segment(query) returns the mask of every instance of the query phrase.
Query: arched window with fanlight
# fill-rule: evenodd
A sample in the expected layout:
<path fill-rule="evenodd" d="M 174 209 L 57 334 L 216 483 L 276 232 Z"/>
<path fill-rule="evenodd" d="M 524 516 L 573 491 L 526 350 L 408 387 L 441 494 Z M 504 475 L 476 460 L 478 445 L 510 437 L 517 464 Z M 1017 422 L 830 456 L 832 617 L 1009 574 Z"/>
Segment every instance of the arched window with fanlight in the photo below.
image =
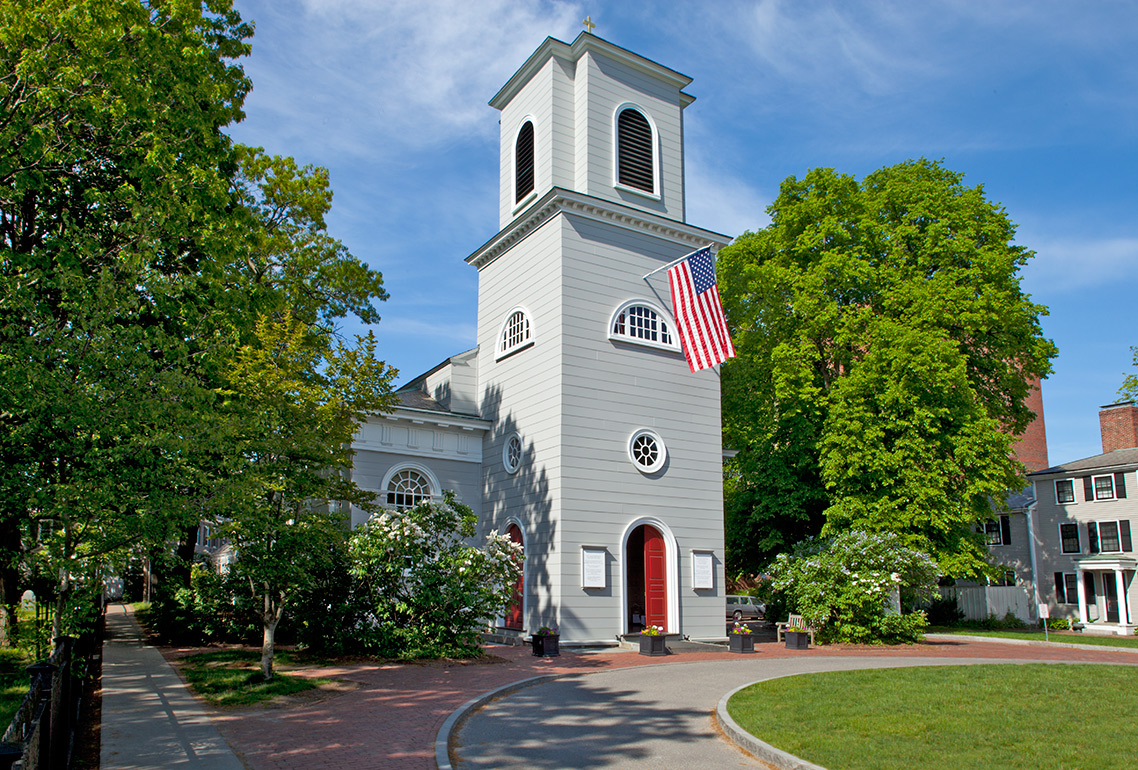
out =
<path fill-rule="evenodd" d="M 643 300 L 631 300 L 618 307 L 611 318 L 608 333 L 609 339 L 675 351 L 680 350 L 679 343 L 669 315 L 653 303 Z"/>
<path fill-rule="evenodd" d="M 658 195 L 656 167 L 657 166 L 655 132 L 653 127 L 645 113 L 635 106 L 624 106 L 618 109 L 615 122 L 616 146 L 616 184 L 654 196 Z"/>
<path fill-rule="evenodd" d="M 533 344 L 533 332 L 529 314 L 524 308 L 514 308 L 507 316 L 498 334 L 497 343 L 496 359 L 500 359 L 526 348 Z"/>
<path fill-rule="evenodd" d="M 403 467 L 392 472 L 386 481 L 384 489 L 386 506 L 398 510 L 410 508 L 422 502 L 429 501 L 438 494 L 429 475 L 421 469 L 414 467 Z"/>
<path fill-rule="evenodd" d="M 533 121 L 526 120 L 518 131 L 515 143 L 515 204 L 521 203 L 535 189 L 535 133 Z"/>

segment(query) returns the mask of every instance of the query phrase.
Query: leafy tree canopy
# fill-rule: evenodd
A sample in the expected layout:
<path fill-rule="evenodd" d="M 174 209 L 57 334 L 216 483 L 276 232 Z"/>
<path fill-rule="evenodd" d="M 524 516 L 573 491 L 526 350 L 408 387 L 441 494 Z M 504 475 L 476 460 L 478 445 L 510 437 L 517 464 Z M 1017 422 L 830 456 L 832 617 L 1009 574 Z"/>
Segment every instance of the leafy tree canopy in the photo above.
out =
<path fill-rule="evenodd" d="M 898 534 L 902 543 L 933 553 L 945 573 L 962 577 L 983 570 L 987 554 L 975 528 L 1008 493 L 1024 486 L 1023 469 L 1011 456 L 1012 445 L 1034 417 L 1024 401 L 1035 379 L 1047 375 L 1056 347 L 1042 335 L 1038 318 L 1047 313 L 1020 290 L 1020 271 L 1033 253 L 1013 243 L 1015 228 L 1002 207 L 987 200 L 981 187 L 965 188 L 961 175 L 924 159 L 881 169 L 861 181 L 829 169 L 813 169 L 803 179 L 787 178 L 769 211 L 773 222 L 761 231 L 745 234 L 719 254 L 719 286 L 740 356 L 723 366 L 724 443 L 740 450 L 727 489 L 729 563 L 735 572 L 759 571 L 772 555 L 809 534 L 857 529 Z"/>
<path fill-rule="evenodd" d="M 1138 400 L 1138 373 L 1133 373 L 1126 376 L 1119 391 L 1120 396 L 1127 399 Z M 1138 346 L 1130 348 L 1133 355 L 1133 364 L 1138 370 Z"/>

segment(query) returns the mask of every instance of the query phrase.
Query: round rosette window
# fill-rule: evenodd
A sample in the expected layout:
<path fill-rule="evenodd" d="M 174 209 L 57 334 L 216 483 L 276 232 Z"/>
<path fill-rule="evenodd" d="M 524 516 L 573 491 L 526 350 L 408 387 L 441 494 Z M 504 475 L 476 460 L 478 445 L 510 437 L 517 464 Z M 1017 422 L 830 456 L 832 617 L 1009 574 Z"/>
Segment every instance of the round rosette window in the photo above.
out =
<path fill-rule="evenodd" d="M 510 473 L 514 473 L 520 468 L 523 452 L 522 441 L 518 433 L 513 433 L 507 440 L 503 448 L 503 463 L 506 469 Z"/>
<path fill-rule="evenodd" d="M 662 468 L 666 460 L 666 449 L 662 439 L 658 434 L 651 430 L 643 429 L 635 432 L 632 436 L 629 443 L 629 456 L 635 466 L 644 473 L 654 473 Z"/>

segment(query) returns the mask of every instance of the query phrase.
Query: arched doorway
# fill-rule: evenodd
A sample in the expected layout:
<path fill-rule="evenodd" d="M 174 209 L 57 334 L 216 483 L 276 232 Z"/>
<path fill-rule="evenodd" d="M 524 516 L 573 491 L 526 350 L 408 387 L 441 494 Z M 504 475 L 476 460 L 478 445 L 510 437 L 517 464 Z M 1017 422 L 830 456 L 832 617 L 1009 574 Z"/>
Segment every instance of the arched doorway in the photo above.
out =
<path fill-rule="evenodd" d="M 512 593 L 511 603 L 505 614 L 504 626 L 509 629 L 523 630 L 524 580 L 524 561 L 523 570 L 519 576 Z M 512 542 L 523 545 L 521 529 L 517 524 L 510 524 L 506 531 Z"/>
<path fill-rule="evenodd" d="M 626 540 L 627 627 L 630 633 L 636 633 L 648 626 L 659 626 L 668 631 L 667 562 L 667 550 L 663 534 L 653 526 L 645 524 L 634 528 Z"/>

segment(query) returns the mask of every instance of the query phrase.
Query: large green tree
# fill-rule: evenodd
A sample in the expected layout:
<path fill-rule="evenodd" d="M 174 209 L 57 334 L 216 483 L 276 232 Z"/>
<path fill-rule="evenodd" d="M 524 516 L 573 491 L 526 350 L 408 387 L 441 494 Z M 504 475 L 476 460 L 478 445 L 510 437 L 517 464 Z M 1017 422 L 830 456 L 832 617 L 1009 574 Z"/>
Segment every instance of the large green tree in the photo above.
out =
<path fill-rule="evenodd" d="M 203 236 L 231 206 L 235 152 L 221 128 L 239 117 L 249 82 L 234 60 L 246 53 L 250 30 L 225 0 L 0 0 L 0 475 L 0 544 L 6 604 L 11 602 L 13 568 L 25 543 L 51 529 L 45 546 L 58 564 L 63 602 L 77 558 L 98 557 L 144 536 L 161 539 L 175 520 L 192 515 L 172 480 L 185 477 L 187 418 L 211 393 L 196 372 L 216 311 L 210 303 L 218 279 Z"/>
<path fill-rule="evenodd" d="M 376 359 L 374 337 L 370 335 L 351 347 L 314 341 L 310 328 L 286 311 L 278 318 L 265 316 L 257 323 L 254 341 L 240 349 L 227 376 L 232 392 L 227 406 L 238 465 L 229 486 L 220 534 L 230 540 L 237 552 L 237 569 L 248 579 L 250 590 L 261 606 L 263 634 L 261 670 L 266 679 L 272 678 L 276 630 L 291 599 L 306 587 L 316 573 L 336 552 L 336 540 L 347 536 L 346 507 L 351 503 L 368 509 L 375 495 L 358 489 L 349 477 L 352 436 L 365 413 L 390 407 L 392 370 Z"/>
<path fill-rule="evenodd" d="M 946 574 L 964 577 L 984 569 L 986 552 L 975 528 L 1010 491 L 1024 486 L 1023 468 L 1012 456 L 1012 444 L 1034 417 L 1024 402 L 1034 380 L 1047 374 L 1056 348 L 1042 335 L 1038 319 L 1047 312 L 1022 292 L 1019 273 L 1033 253 L 1014 243 L 1015 228 L 1004 210 L 938 163 L 920 159 L 881 169 L 861 181 L 826 168 L 783 181 L 767 229 L 745 234 L 719 254 L 719 286 L 740 357 L 723 366 L 725 443 L 740 450 L 727 486 L 727 532 L 729 567 L 736 572 L 756 571 L 803 536 L 857 529 L 898 534 L 905 544 L 932 553 Z"/>

